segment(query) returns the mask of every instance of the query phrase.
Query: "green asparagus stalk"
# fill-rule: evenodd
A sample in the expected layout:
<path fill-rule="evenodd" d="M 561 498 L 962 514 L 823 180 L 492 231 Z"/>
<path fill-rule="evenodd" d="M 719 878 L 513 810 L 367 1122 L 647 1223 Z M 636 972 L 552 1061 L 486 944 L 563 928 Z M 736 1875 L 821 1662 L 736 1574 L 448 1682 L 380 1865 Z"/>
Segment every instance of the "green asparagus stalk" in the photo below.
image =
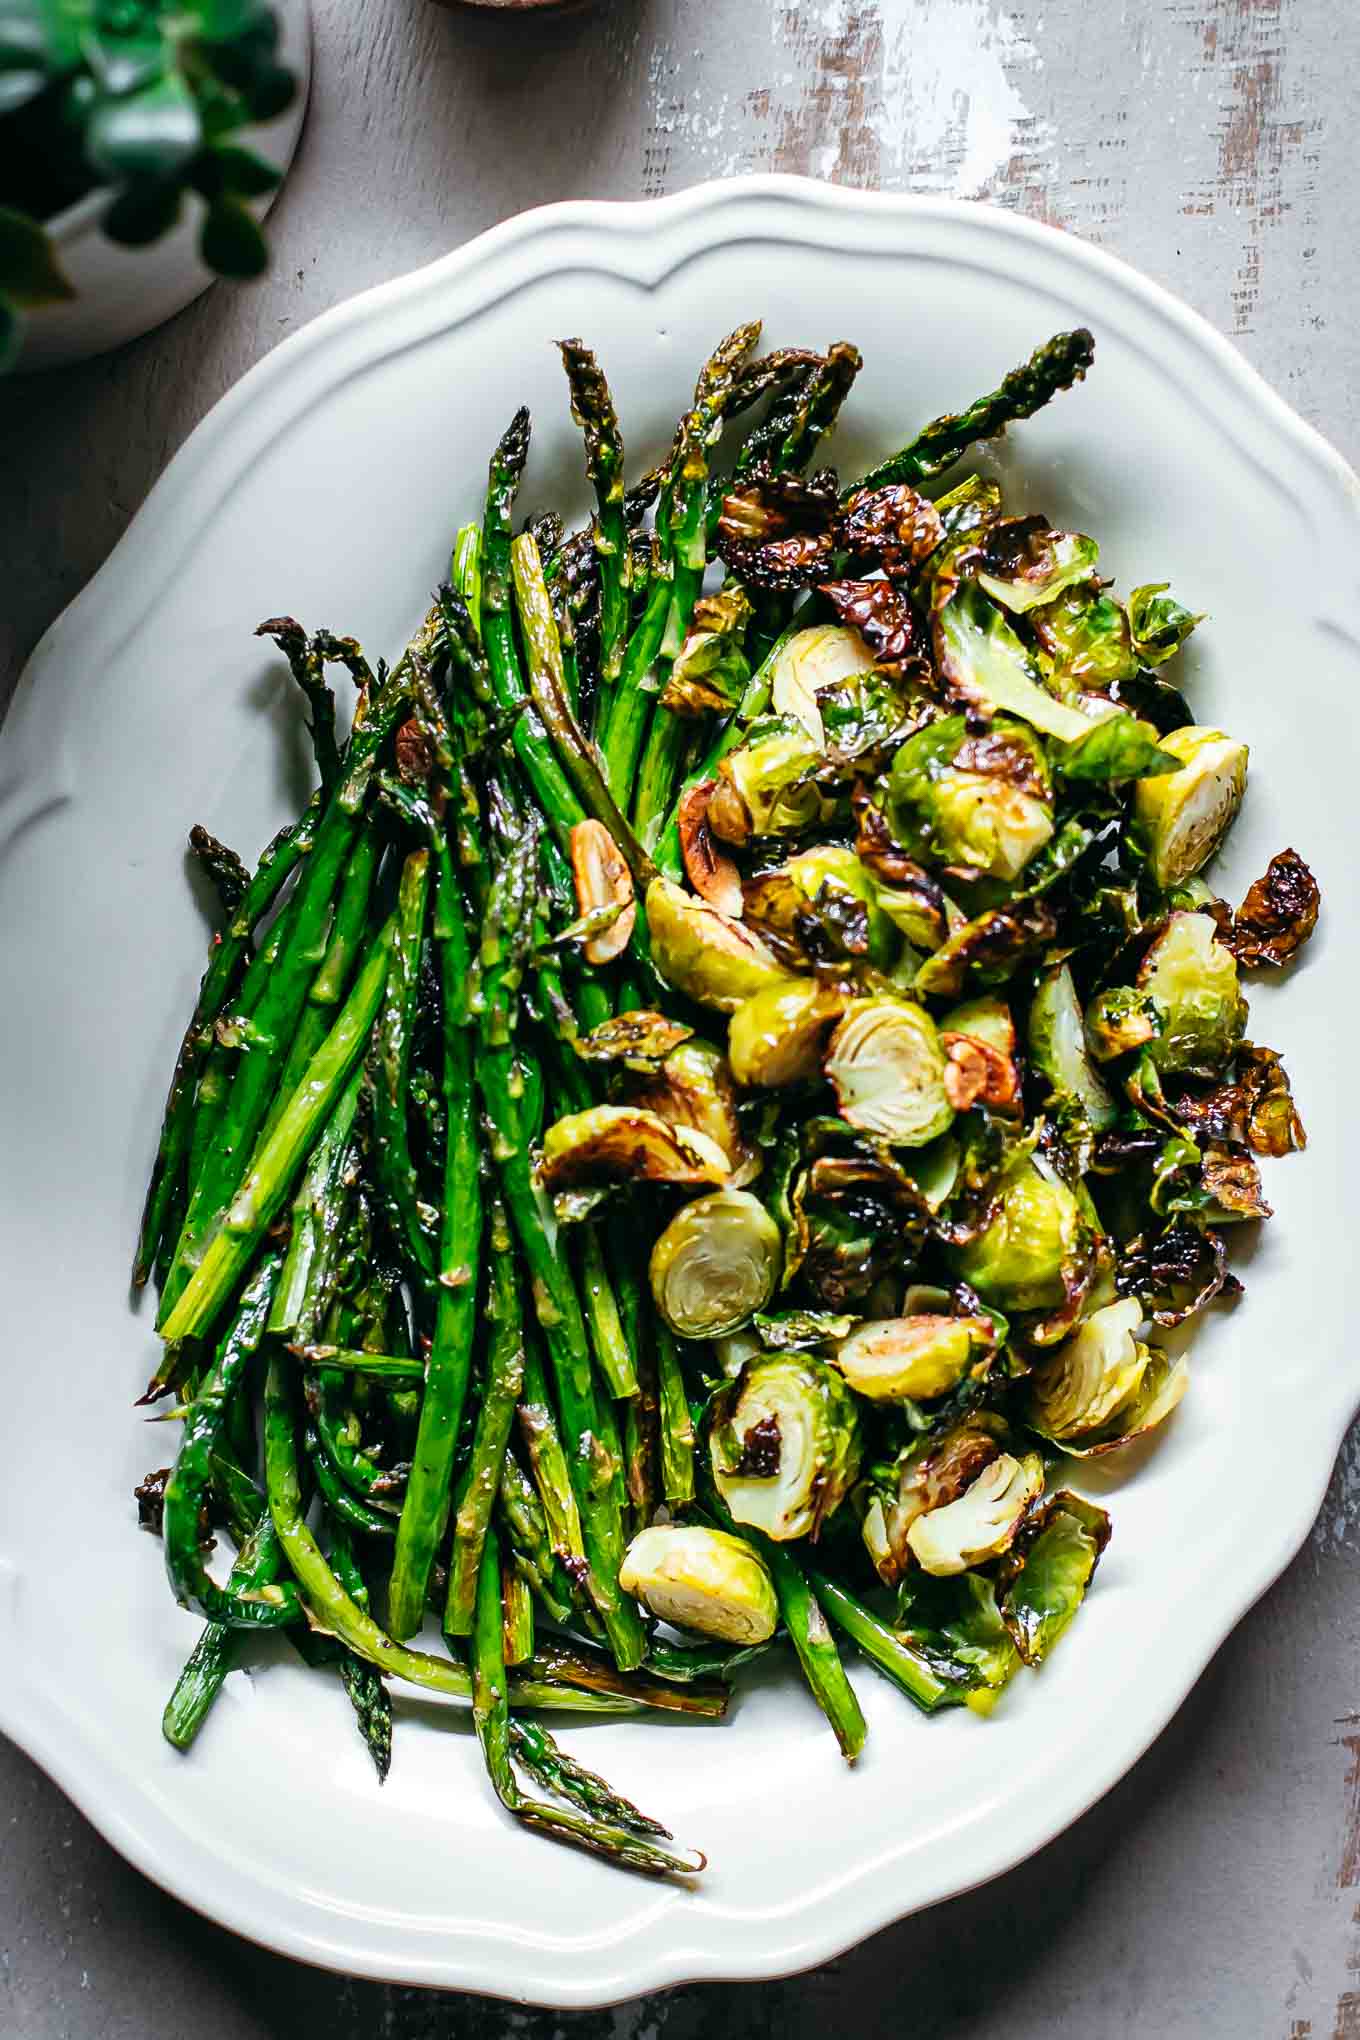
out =
<path fill-rule="evenodd" d="M 561 1438 L 549 1396 L 539 1345 L 532 1335 L 526 1335 L 523 1389 L 518 1413 L 520 1433 L 533 1470 L 534 1482 L 552 1539 L 553 1548 L 576 1581 L 583 1581 L 588 1571 L 581 1520 Z"/>
<path fill-rule="evenodd" d="M 589 1220 L 580 1227 L 581 1288 L 586 1301 L 586 1313 L 596 1358 L 611 1396 L 622 1401 L 638 1395 L 638 1382 L 633 1359 L 596 1225 Z"/>
<path fill-rule="evenodd" d="M 307 1426 L 305 1441 L 317 1487 L 332 1523 L 341 1523 L 348 1529 L 366 1537 L 392 1538 L 396 1535 L 397 1519 L 361 1498 L 341 1477 L 315 1426 Z"/>
<path fill-rule="evenodd" d="M 336 737 L 336 713 L 334 696 L 324 677 L 324 659 L 294 618 L 280 617 L 266 620 L 257 627 L 255 635 L 271 637 L 287 660 L 294 679 L 307 699 L 311 713 L 309 728 L 315 759 L 323 793 L 329 795 L 340 777 L 340 757 Z"/>
<path fill-rule="evenodd" d="M 430 851 L 416 848 L 406 857 L 402 870 L 390 959 L 369 1060 L 373 1116 L 372 1160 L 390 1223 L 414 1281 L 433 1290 L 435 1279 L 435 1250 L 432 1235 L 438 1216 L 421 1200 L 419 1179 L 410 1148 L 408 1102 L 411 1047 L 419 989 L 419 967 L 429 886 Z"/>
<path fill-rule="evenodd" d="M 387 973 L 391 940 L 391 924 L 382 931 L 358 976 L 343 1009 L 250 1168 L 199 1263 L 166 1318 L 160 1330 L 167 1344 L 206 1333 L 230 1294 L 286 1196 L 296 1170 L 343 1091 L 375 1018 Z"/>
<path fill-rule="evenodd" d="M 318 807 L 314 801 L 295 824 L 279 833 L 265 851 L 255 874 L 225 932 L 215 935 L 193 1014 L 182 1041 L 165 1106 L 156 1157 L 144 1207 L 132 1275 L 134 1286 L 143 1286 L 157 1257 L 166 1218 L 191 1144 L 197 1078 L 213 1044 L 213 1025 L 222 1011 L 249 948 L 254 928 L 275 902 L 291 874 L 313 848 Z"/>
<path fill-rule="evenodd" d="M 920 1708 L 929 1714 L 958 1696 L 934 1674 L 924 1656 L 868 1610 L 844 1588 L 820 1570 L 810 1568 L 807 1581 L 834 1624 L 858 1646 L 862 1653 Z"/>
<path fill-rule="evenodd" d="M 480 637 L 482 625 L 481 612 L 481 527 L 475 524 L 462 526 L 457 535 L 451 558 L 450 579 L 452 586 L 466 605 L 475 633 Z"/>
<path fill-rule="evenodd" d="M 371 1755 L 380 1783 L 384 1783 L 391 1767 L 392 1743 L 392 1701 L 376 1666 L 342 1647 L 338 1660 L 341 1679 L 354 1711 L 360 1734 Z M 357 1608 L 366 1613 L 370 1604 L 368 1588 L 353 1551 L 347 1531 L 332 1524 L 329 1559 L 336 1578 Z"/>
<path fill-rule="evenodd" d="M 693 1499 L 695 1490 L 695 1445 L 693 1424 L 684 1382 L 677 1342 L 668 1325 L 658 1317 L 654 1329 L 659 1401 L 659 1443 L 663 1495 L 668 1502 L 683 1503 Z"/>
<path fill-rule="evenodd" d="M 186 1416 L 178 1459 L 164 1493 L 163 1546 L 168 1576 L 178 1601 L 196 1604 L 208 1619 L 232 1627 L 276 1628 L 298 1620 L 301 1609 L 294 1589 L 269 1585 L 243 1587 L 238 1580 L 223 1589 L 209 1576 L 200 1542 L 205 1501 L 212 1478 L 212 1461 L 230 1399 L 241 1392 L 247 1369 L 264 1335 L 281 1261 L 278 1253 L 269 1253 L 245 1291 L 241 1303 Z"/>
<path fill-rule="evenodd" d="M 355 1604 L 334 1575 L 305 1519 L 297 1462 L 294 1415 L 284 1359 L 276 1353 L 271 1360 L 265 1391 L 265 1464 L 270 1512 L 285 1556 L 314 1619 L 379 1670 L 421 1688 L 462 1701 L 472 1700 L 472 1681 L 462 1665 L 398 1644 Z M 510 1682 L 509 1697 L 513 1705 L 531 1710 L 567 1710 L 630 1715 L 640 1711 L 637 1701 L 606 1693 L 592 1693 L 529 1676 Z"/>
<path fill-rule="evenodd" d="M 443 1210 L 436 1317 L 415 1451 L 398 1536 L 396 1558 L 389 1593 L 389 1623 L 398 1638 L 413 1634 L 423 1619 L 431 1564 L 448 1517 L 453 1459 L 468 1384 L 476 1319 L 476 1264 L 483 1223 L 476 1093 L 469 1008 L 469 951 L 463 911 L 444 832 L 435 830 L 436 883 L 432 932 L 440 959 L 443 1017 L 444 1091 L 446 1138 Z"/>
<path fill-rule="evenodd" d="M 617 1864 L 650 1875 L 690 1875 L 705 1867 L 702 1855 L 673 1852 L 635 1826 L 614 1826 L 572 1807 L 562 1807 L 523 1798 L 515 1778 L 511 1754 L 511 1723 L 503 1647 L 500 1571 L 497 1541 L 493 1531 L 485 1542 L 478 1581 L 473 1642 L 473 1716 L 490 1779 L 502 1804 L 524 1825 L 549 1838 L 566 1842 Z"/>
<path fill-rule="evenodd" d="M 361 1374 L 423 1383 L 426 1375 L 426 1363 L 413 1356 L 396 1356 L 356 1349 L 346 1349 L 327 1344 L 310 1345 L 293 1343 L 287 1349 L 311 1368 L 328 1368 Z"/>
<path fill-rule="evenodd" d="M 1094 358 L 1094 339 L 1086 328 L 1057 334 L 1037 349 L 1024 364 L 1008 373 L 996 390 L 977 400 L 961 414 L 946 414 L 929 423 L 906 447 L 871 470 L 853 487 L 866 490 L 902 482 L 918 487 L 939 477 L 977 440 L 995 437 L 1011 423 L 1029 418 L 1056 395 L 1084 377 Z"/>
<path fill-rule="evenodd" d="M 249 887 L 250 875 L 239 856 L 216 838 L 203 826 L 196 824 L 190 829 L 189 844 L 196 860 L 213 886 L 225 918 L 229 921 L 234 917 Z"/>
<path fill-rule="evenodd" d="M 563 1751 L 540 1723 L 516 1718 L 510 1722 L 510 1748 L 516 1760 L 541 1787 L 565 1799 L 590 1815 L 638 1835 L 673 1840 L 669 1830 L 617 1793 L 601 1776 L 585 1768 Z"/>
<path fill-rule="evenodd" d="M 592 535 L 600 582 L 600 676 L 607 689 L 618 679 L 628 624 L 630 555 L 624 509 L 624 448 L 617 415 L 605 375 L 592 351 L 576 338 L 558 343 L 570 387 L 572 416 L 584 434 L 588 474 L 595 491 L 597 506 Z"/>
<path fill-rule="evenodd" d="M 315 1146 L 292 1203 L 288 1249 L 271 1311 L 269 1329 L 272 1334 L 292 1334 L 305 1341 L 315 1336 L 319 1320 L 320 1301 L 340 1247 L 340 1234 L 348 1211 L 347 1175 L 353 1163 L 351 1136 L 359 1098 L 360 1081 L 357 1071 L 349 1082 Z"/>
<path fill-rule="evenodd" d="M 647 1668 L 622 1671 L 603 1652 L 555 1638 L 546 1641 L 536 1654 L 531 1668 L 536 1676 L 576 1686 L 582 1690 L 634 1698 L 657 1710 L 718 1719 L 725 1717 L 730 1698 L 726 1687 L 714 1681 L 698 1679 L 685 1683 L 656 1679 Z"/>
<path fill-rule="evenodd" d="M 491 1256 L 489 1313 L 492 1332 L 470 1461 L 455 1521 L 444 1626 L 449 1635 L 471 1635 L 482 1549 L 488 1530 L 523 1381 L 524 1343 L 513 1242 L 508 1216 L 499 1198 L 493 1206 L 487 1235 Z"/>
<path fill-rule="evenodd" d="M 550 1539 L 547 1520 L 536 1488 L 511 1451 L 506 1451 L 498 1497 L 498 1519 L 513 1562 L 542 1605 L 549 1618 L 560 1625 L 573 1621 L 573 1584 Z M 561 1476 L 565 1485 L 565 1465 Z"/>
<path fill-rule="evenodd" d="M 512 1567 L 502 1570 L 502 1636 L 505 1661 L 508 1666 L 521 1664 L 533 1657 L 535 1629 L 532 1592 L 527 1580 Z"/>
<path fill-rule="evenodd" d="M 348 988 L 369 927 L 369 907 L 383 845 L 375 832 L 368 829 L 358 837 L 340 890 L 324 957 L 312 981 L 279 1083 L 279 1091 L 262 1128 L 266 1134 L 331 1026 Z"/>

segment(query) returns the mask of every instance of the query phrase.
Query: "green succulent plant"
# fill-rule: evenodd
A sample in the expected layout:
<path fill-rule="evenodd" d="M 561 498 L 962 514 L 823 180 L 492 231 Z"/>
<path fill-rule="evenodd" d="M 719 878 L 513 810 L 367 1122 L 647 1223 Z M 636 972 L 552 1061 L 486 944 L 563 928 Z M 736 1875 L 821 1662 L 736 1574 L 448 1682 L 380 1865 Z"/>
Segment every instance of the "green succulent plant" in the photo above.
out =
<path fill-rule="evenodd" d="M 274 187 L 280 173 L 237 139 L 242 129 L 282 114 L 297 92 L 297 77 L 279 58 L 280 25 L 277 10 L 265 0 L 0 0 L 0 368 L 17 355 L 25 311 L 73 296 L 47 230 L 47 222 L 95 189 L 111 194 L 101 225 L 110 239 L 128 246 L 146 246 L 176 225 L 188 192 L 205 203 L 198 244 L 204 263 L 218 274 L 249 278 L 265 267 L 267 248 L 249 203 Z"/>

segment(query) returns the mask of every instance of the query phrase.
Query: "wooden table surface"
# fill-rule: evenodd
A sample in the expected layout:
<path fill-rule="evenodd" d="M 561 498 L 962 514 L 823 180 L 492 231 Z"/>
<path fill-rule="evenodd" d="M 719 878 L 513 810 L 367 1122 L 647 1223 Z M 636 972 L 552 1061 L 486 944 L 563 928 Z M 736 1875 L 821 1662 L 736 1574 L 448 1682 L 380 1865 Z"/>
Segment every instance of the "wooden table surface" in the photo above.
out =
<path fill-rule="evenodd" d="M 520 209 L 556 197 L 655 194 L 748 169 L 794 170 L 856 184 L 989 199 L 1072 230 L 1129 259 L 1200 308 L 1351 459 L 1360 455 L 1360 161 L 1352 141 L 1360 20 L 1354 0 L 725 0 L 607 0 L 567 16 L 528 20 L 404 0 L 316 0 L 312 104 L 297 162 L 271 220 L 272 271 L 254 287 L 217 287 L 178 319 L 117 355 L 0 390 L 0 705 L 37 637 L 104 558 L 174 449 L 219 396 L 282 337 L 348 294 L 427 260 Z M 7 2040 L 262 2040 L 504 2036 L 687 2040 L 974 2035 L 1019 2040 L 1360 2040 L 1360 1622 L 1348 1572 L 1360 1546 L 1360 1445 L 1351 1437 L 1309 1545 L 1219 1654 L 1174 1724 L 1111 1796 L 1032 1862 L 980 1891 L 903 1924 L 814 1976 L 757 1988 L 690 1988 L 601 2015 L 541 2013 L 328 1977 L 254 1949 L 192 1915 L 125 1866 L 22 1755 L 0 1742 L 0 2033 Z"/>

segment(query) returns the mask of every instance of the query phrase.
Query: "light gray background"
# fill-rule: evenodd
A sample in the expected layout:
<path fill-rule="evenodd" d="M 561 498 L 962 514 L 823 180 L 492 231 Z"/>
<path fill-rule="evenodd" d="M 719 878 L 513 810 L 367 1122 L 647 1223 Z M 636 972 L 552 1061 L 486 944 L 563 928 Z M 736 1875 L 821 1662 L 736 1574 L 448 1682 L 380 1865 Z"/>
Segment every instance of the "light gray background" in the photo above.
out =
<path fill-rule="evenodd" d="M 1353 0 L 966 0 L 614 0 L 552 22 L 440 9 L 421 0 L 316 0 L 312 106 L 296 165 L 271 218 L 272 271 L 251 288 L 218 287 L 161 331 L 111 357 L 0 391 L 0 703 L 41 631 L 104 558 L 171 453 L 218 396 L 277 340 L 349 293 L 425 261 L 523 207 L 565 196 L 630 197 L 756 167 L 804 171 L 854 183 L 988 198 L 1075 231 L 1128 258 L 1197 305 L 1352 460 L 1360 453 L 1359 163 L 1353 138 L 1360 18 Z M 0 1742 L 0 2035 L 3 2040 L 265 2040 L 426 2040 L 426 2036 L 746 2040 L 850 2030 L 860 2039 L 1006 2035 L 1006 2040 L 1360 2040 L 1360 1619 L 1346 1580 L 1360 1545 L 1360 1445 L 1352 1435 L 1309 1546 L 1217 1657 L 1171 1729 L 1110 1798 L 1034 1861 L 988 1887 L 891 1930 L 817 1975 L 765 1987 L 687 1989 L 601 2014 L 550 2014 L 330 1978 L 255 1949 L 190 1914 L 124 1865 L 17 1750 Z M 1308 1334 L 1326 1336 L 1326 1298 L 1303 1299 Z"/>

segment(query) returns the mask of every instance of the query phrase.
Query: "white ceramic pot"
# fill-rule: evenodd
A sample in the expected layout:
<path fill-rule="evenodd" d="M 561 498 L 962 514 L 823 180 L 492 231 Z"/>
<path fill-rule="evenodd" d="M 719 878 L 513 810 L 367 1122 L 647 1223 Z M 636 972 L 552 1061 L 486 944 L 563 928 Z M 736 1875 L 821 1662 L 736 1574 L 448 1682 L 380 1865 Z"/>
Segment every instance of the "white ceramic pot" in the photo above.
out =
<path fill-rule="evenodd" d="M 190 194 L 179 224 L 162 239 L 140 249 L 117 245 L 105 236 L 99 224 L 110 197 L 98 189 L 50 221 L 48 229 L 62 270 L 76 293 L 72 299 L 35 309 L 27 315 L 18 373 L 76 362 L 118 346 L 164 322 L 215 281 L 197 253 L 203 203 Z M 307 0 L 279 0 L 282 28 L 281 55 L 297 74 L 300 89 L 284 115 L 243 133 L 243 141 L 283 172 L 292 160 L 304 117 L 310 80 L 311 33 Z M 274 197 L 272 193 L 255 204 L 261 217 Z"/>

